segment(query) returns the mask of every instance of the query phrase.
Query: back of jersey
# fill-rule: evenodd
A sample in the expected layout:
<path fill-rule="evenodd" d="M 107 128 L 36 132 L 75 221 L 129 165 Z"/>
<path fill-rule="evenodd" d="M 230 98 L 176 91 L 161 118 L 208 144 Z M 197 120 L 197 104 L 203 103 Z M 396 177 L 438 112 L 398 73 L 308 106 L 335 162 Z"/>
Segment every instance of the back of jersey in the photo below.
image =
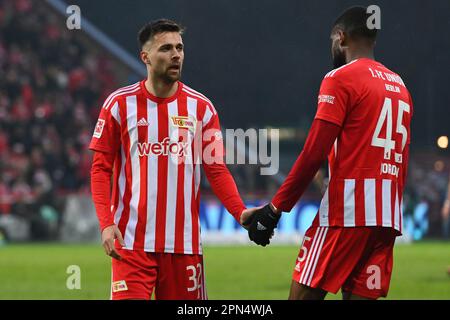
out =
<path fill-rule="evenodd" d="M 410 95 L 401 78 L 381 64 L 371 59 L 360 58 L 328 73 L 325 77 L 320 88 L 318 107 L 316 118 L 335 123 L 343 128 L 329 157 L 330 173 L 330 182 L 321 204 L 318 217 L 315 222 L 322 226 L 342 226 L 346 227 L 363 226 L 380 226 L 396 228 L 401 234 L 402 226 L 402 197 L 406 176 L 410 137 L 410 124 L 412 113 L 412 103 Z"/>

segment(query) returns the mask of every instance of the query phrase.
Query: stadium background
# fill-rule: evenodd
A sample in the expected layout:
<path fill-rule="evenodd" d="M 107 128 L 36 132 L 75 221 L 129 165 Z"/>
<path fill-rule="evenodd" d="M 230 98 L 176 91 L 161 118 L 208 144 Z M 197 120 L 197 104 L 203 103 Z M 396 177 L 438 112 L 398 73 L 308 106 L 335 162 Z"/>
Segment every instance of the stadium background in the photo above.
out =
<path fill-rule="evenodd" d="M 351 1 L 328 2 L 324 1 L 192 1 L 74 1 L 66 4 L 61 1 L 3 0 L 0 4 L 0 277 L 0 299 L 108 298 L 108 258 L 104 257 L 99 242 L 98 225 L 89 194 L 89 172 L 92 154 L 87 149 L 102 100 L 115 89 L 141 79 L 146 70 L 137 60 L 136 32 L 145 22 L 162 17 L 173 19 L 188 27 L 184 37 L 186 56 L 182 80 L 211 98 L 219 112 L 223 128 L 280 128 L 280 173 L 275 176 L 261 177 L 257 165 L 229 165 L 247 205 L 256 205 L 269 200 L 300 152 L 315 112 L 317 92 L 323 75 L 331 69 L 329 32 L 332 22 L 341 11 L 355 3 Z M 377 4 L 381 9 L 381 25 L 375 58 L 400 74 L 411 92 L 414 102 L 411 155 L 408 185 L 405 197 L 405 234 L 396 250 L 397 262 L 393 278 L 393 298 L 429 298 L 450 299 L 450 282 L 445 270 L 450 263 L 449 222 L 440 215 L 450 170 L 449 147 L 441 148 L 437 145 L 438 136 L 449 136 L 450 74 L 450 40 L 447 35 L 450 30 L 450 2 L 443 1 L 361 1 L 356 4 Z M 291 214 L 284 216 L 274 241 L 279 244 L 266 249 L 236 244 L 249 244 L 244 231 L 231 218 L 210 191 L 207 181 L 203 179 L 201 216 L 206 255 L 207 280 L 211 298 L 263 298 L 284 299 L 288 293 L 289 279 L 302 234 L 310 223 L 320 199 L 325 173 L 324 169 Z M 72 264 L 82 266 L 84 290 L 72 291 L 65 288 L 66 268 Z M 74 3 L 81 8 L 81 30 L 68 30 L 66 7 Z M 273 269 L 278 270 L 266 285 L 257 279 Z M 254 268 L 254 263 L 261 263 L 252 280 L 241 276 Z"/>

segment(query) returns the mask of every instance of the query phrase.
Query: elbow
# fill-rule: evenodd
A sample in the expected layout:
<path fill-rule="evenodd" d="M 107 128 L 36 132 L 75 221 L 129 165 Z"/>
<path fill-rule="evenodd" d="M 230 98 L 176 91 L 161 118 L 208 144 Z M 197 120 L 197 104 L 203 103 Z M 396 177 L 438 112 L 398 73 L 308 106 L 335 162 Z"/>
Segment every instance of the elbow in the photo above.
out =
<path fill-rule="evenodd" d="M 96 153 L 94 156 L 93 162 L 92 164 L 90 174 L 91 172 L 91 176 L 93 176 L 97 174 L 105 174 L 112 175 L 113 160 L 100 153 L 100 154 Z"/>
<path fill-rule="evenodd" d="M 101 165 L 95 162 L 94 162 L 91 167 L 90 174 L 91 172 L 91 176 L 93 176 L 100 173 L 104 173 L 105 172 L 105 168 Z"/>
<path fill-rule="evenodd" d="M 317 168 L 321 166 L 326 160 L 327 158 L 327 154 L 323 153 L 314 153 L 312 151 L 307 159 L 305 159 L 305 163 L 310 164 L 308 165 L 312 168 Z"/>

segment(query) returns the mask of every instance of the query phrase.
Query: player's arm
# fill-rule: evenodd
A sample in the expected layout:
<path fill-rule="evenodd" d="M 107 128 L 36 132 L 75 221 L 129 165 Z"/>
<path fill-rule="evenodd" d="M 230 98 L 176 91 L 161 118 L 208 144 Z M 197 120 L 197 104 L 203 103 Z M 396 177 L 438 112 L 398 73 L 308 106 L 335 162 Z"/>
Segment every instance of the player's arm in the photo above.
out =
<path fill-rule="evenodd" d="M 317 111 L 314 120 L 303 149 L 294 166 L 283 184 L 271 202 L 278 212 L 285 211 L 290 211 L 299 199 L 307 187 L 314 177 L 321 165 L 326 159 L 336 139 L 340 133 L 342 127 L 350 104 L 350 94 L 349 89 L 338 76 L 326 77 L 322 81 L 319 93 Z"/>
<path fill-rule="evenodd" d="M 341 130 L 341 127 L 334 123 L 319 119 L 315 119 L 308 135 L 303 149 L 284 182 L 272 200 L 272 208 L 277 214 L 282 211 L 289 212 L 300 198 L 313 179 L 322 164 L 326 159 L 333 145 Z"/>
<path fill-rule="evenodd" d="M 115 248 L 114 243 L 114 239 L 118 239 L 120 244 L 124 246 L 123 238 L 118 228 L 114 223 L 111 211 L 111 198 L 110 194 L 111 186 L 111 179 L 115 157 L 119 151 L 120 141 L 120 126 L 118 112 L 118 104 L 114 103 L 112 107 L 106 108 L 102 108 L 89 148 L 94 151 L 93 163 L 91 170 L 91 187 L 92 197 L 99 222 L 102 236 L 102 244 L 107 255 L 117 259 L 121 259 L 120 255 Z"/>
<path fill-rule="evenodd" d="M 106 152 L 98 151 L 94 152 L 93 161 L 91 169 L 91 185 L 92 197 L 95 207 L 100 226 L 100 230 L 102 231 L 106 228 L 114 224 L 113 218 L 110 210 L 111 198 L 110 192 L 111 186 L 111 179 L 113 171 L 114 155 Z"/>
<path fill-rule="evenodd" d="M 323 120 L 315 119 L 308 135 L 303 149 L 285 180 L 274 197 L 271 203 L 259 209 L 252 215 L 247 217 L 246 213 L 243 214 L 245 223 L 249 230 L 249 239 L 260 245 L 265 246 L 269 244 L 273 231 L 276 227 L 281 216 L 282 211 L 289 212 L 299 199 L 313 179 L 322 164 L 326 159 L 333 145 L 341 130 L 341 127 L 333 123 Z M 258 224 L 264 226 L 258 228 Z"/>
<path fill-rule="evenodd" d="M 114 239 L 118 239 L 121 246 L 125 246 L 121 233 L 118 228 L 114 223 L 111 211 L 110 191 L 111 187 L 111 178 L 113 170 L 114 159 L 114 155 L 106 152 L 96 151 L 93 158 L 93 164 L 91 170 L 91 187 L 92 197 L 96 211 L 100 226 L 102 238 L 102 244 L 107 255 L 120 260 L 121 258 L 114 245 Z"/>
<path fill-rule="evenodd" d="M 225 207 L 240 224 L 240 220 L 242 212 L 247 209 L 246 208 L 240 196 L 235 182 L 224 161 L 224 148 L 219 119 L 217 113 L 212 111 L 213 114 L 209 120 L 205 125 L 203 129 L 202 146 L 202 162 L 204 171 L 214 193 Z"/>
<path fill-rule="evenodd" d="M 327 157 L 334 143 L 340 132 L 346 116 L 349 103 L 349 90 L 348 86 L 344 85 L 340 79 L 333 77 L 325 77 L 321 85 L 318 100 L 318 109 L 303 149 L 285 181 L 276 194 L 271 203 L 256 211 L 245 223 L 249 225 L 249 236 L 251 240 L 260 245 L 264 246 L 270 243 L 270 238 L 279 221 L 282 211 L 290 211 L 295 204 L 299 199 L 316 174 L 322 163 Z"/>

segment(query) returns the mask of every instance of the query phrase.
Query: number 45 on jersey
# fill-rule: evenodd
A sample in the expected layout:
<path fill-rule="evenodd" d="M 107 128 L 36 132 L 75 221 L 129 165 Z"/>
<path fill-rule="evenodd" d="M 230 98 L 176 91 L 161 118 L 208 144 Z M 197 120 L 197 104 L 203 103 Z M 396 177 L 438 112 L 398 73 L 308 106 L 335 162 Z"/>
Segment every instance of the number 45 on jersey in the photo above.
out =
<path fill-rule="evenodd" d="M 392 99 L 386 97 L 373 135 L 371 145 L 376 147 L 380 147 L 384 149 L 384 159 L 390 161 L 392 150 L 395 150 L 396 142 L 392 138 L 393 131 L 392 124 L 393 120 L 392 113 Z M 398 102 L 398 113 L 397 122 L 395 128 L 395 132 L 402 135 L 402 144 L 400 153 L 394 153 L 396 163 L 402 163 L 402 154 L 406 144 L 408 136 L 407 128 L 402 123 L 404 112 L 410 113 L 410 105 L 400 99 Z M 386 122 L 386 138 L 381 138 L 380 134 L 385 122 Z"/>

